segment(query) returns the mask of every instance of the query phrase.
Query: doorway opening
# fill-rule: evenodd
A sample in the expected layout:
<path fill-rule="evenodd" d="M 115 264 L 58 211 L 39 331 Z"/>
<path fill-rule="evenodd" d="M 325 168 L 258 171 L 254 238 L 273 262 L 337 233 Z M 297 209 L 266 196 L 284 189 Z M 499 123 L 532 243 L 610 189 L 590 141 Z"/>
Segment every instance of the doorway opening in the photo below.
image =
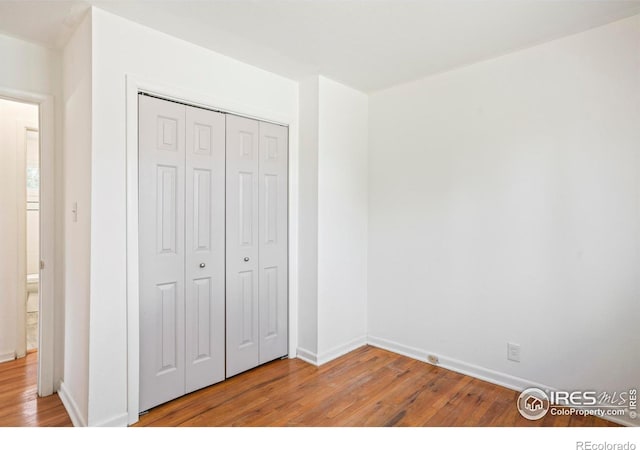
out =
<path fill-rule="evenodd" d="M 17 101 L 0 98 L 0 206 L 3 212 L 0 216 L 0 306 L 0 362 L 25 357 L 27 353 L 37 352 L 40 345 L 40 279 L 41 265 L 40 242 L 40 113 L 38 104 Z"/>

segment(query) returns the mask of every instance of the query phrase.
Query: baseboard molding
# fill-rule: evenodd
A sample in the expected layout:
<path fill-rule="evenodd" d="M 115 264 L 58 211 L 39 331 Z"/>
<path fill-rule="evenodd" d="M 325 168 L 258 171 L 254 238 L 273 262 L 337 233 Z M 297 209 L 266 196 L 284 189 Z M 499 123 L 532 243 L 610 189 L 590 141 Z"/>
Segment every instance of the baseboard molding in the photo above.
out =
<path fill-rule="evenodd" d="M 128 413 L 123 413 L 110 419 L 96 423 L 89 426 L 96 427 L 128 427 Z"/>
<path fill-rule="evenodd" d="M 315 353 L 299 347 L 296 350 L 296 357 L 301 360 L 313 365 L 318 366 L 318 359 L 316 354 Z"/>
<path fill-rule="evenodd" d="M 69 415 L 74 427 L 86 427 L 87 425 L 80 414 L 79 409 L 76 403 L 73 398 L 69 393 L 64 382 L 61 382 L 58 390 L 58 394 L 66 410 Z"/>
<path fill-rule="evenodd" d="M 335 347 L 321 354 L 317 354 L 303 348 L 298 347 L 296 351 L 296 357 L 308 363 L 316 366 L 320 366 L 327 363 L 356 349 L 367 344 L 367 336 L 362 336 L 346 343 Z"/>
<path fill-rule="evenodd" d="M 532 381 L 506 374 L 451 358 L 431 352 L 413 347 L 408 346 L 389 340 L 372 336 L 368 336 L 368 342 L 370 345 L 390 351 L 431 364 L 428 359 L 428 355 L 434 355 L 438 357 L 439 362 L 437 366 L 495 384 L 517 391 L 521 391 L 527 388 L 535 386 L 539 388 L 553 390 L 549 387 Z"/>
<path fill-rule="evenodd" d="M 0 363 L 11 361 L 15 359 L 16 357 L 15 352 L 10 352 L 6 353 L 0 354 Z"/>
<path fill-rule="evenodd" d="M 496 371 L 424 350 L 402 344 L 386 339 L 373 336 L 368 336 L 367 340 L 369 345 L 409 357 L 426 363 L 431 364 L 428 360 L 428 355 L 433 355 L 438 357 L 439 362 L 437 366 L 513 390 L 519 392 L 530 387 L 536 387 L 549 392 L 558 390 L 547 385 Z M 635 427 L 640 426 L 640 423 L 632 421 L 631 419 L 619 417 L 599 416 L 604 419 L 622 425 Z"/>
<path fill-rule="evenodd" d="M 317 356 L 317 365 L 322 365 L 327 363 L 356 349 L 363 346 L 367 344 L 367 336 L 362 336 L 346 343 L 335 347 Z"/>

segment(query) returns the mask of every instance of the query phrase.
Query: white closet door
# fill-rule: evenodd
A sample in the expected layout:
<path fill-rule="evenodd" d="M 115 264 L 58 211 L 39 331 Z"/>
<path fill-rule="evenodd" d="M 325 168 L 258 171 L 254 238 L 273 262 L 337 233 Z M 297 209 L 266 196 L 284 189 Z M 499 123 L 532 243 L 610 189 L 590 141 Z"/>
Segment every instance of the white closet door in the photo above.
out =
<path fill-rule="evenodd" d="M 258 188 L 259 182 L 258 163 L 259 125 L 257 121 L 227 114 L 226 153 L 226 181 L 227 191 L 226 214 L 227 271 L 226 300 L 226 376 L 229 377 L 259 365 L 259 319 L 258 298 L 259 274 L 258 270 L 259 240 L 258 226 L 259 204 Z"/>
<path fill-rule="evenodd" d="M 225 118 L 222 113 L 186 106 L 186 287 L 186 392 L 190 392 L 221 381 L 225 378 L 224 364 L 225 360 L 225 205 Z"/>
<path fill-rule="evenodd" d="M 288 231 L 288 128 L 260 121 L 259 166 L 259 189 L 260 195 L 259 212 L 259 286 L 260 324 L 260 364 L 287 355 L 288 309 L 288 257 L 287 253 Z"/>
<path fill-rule="evenodd" d="M 185 382 L 184 275 L 185 271 L 184 224 L 185 123 L 185 106 L 145 96 L 139 96 L 139 217 L 140 297 L 140 412 L 184 394 Z"/>

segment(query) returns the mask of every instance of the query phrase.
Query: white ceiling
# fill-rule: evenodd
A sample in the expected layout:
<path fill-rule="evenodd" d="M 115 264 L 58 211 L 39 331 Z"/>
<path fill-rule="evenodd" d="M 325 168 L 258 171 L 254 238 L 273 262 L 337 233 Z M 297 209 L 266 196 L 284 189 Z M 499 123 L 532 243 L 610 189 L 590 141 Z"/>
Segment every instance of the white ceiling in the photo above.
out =
<path fill-rule="evenodd" d="M 94 0 L 2 1 L 0 5 L 0 32 L 56 48 L 63 46 L 89 4 L 270 71 L 295 79 L 319 73 L 366 92 L 373 91 L 503 54 L 597 26 L 640 12 L 640 0 L 617 1 L 613 0 L 366 0 L 231 0 L 222 1 Z"/>

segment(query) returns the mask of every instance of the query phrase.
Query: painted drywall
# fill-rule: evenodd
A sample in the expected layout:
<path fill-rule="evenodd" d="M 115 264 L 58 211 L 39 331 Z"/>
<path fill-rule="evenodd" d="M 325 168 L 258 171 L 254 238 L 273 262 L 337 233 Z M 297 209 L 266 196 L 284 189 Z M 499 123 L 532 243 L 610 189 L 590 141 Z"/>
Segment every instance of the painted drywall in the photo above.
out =
<path fill-rule="evenodd" d="M 18 305 L 16 300 L 18 296 L 18 242 L 15 237 L 19 234 L 19 192 L 24 192 L 19 189 L 19 183 L 25 183 L 25 177 L 17 175 L 18 160 L 22 158 L 22 166 L 26 159 L 26 148 L 19 146 L 19 141 L 24 145 L 26 140 L 24 135 L 19 139 L 18 133 L 24 133 L 24 126 L 38 125 L 38 106 L 4 100 L 0 100 L 0 203 L 2 211 L 0 215 L 0 280 L 0 347 L 0 361 L 11 359 L 15 356 L 18 345 L 17 327 L 18 313 Z M 26 213 L 26 205 L 22 205 L 22 213 Z M 26 278 L 23 285 L 23 293 L 26 288 Z M 21 223 L 25 225 L 26 216 Z"/>
<path fill-rule="evenodd" d="M 637 385 L 640 375 L 638 319 L 640 315 L 640 38 L 640 15 L 589 31 L 478 64 L 375 93 L 370 98 L 369 235 L 368 318 L 370 335 L 392 346 L 441 355 L 501 374 L 561 389 L 625 390 Z M 521 344 L 521 363 L 507 361 L 507 341 Z"/>
<path fill-rule="evenodd" d="M 367 128 L 368 102 L 367 95 L 322 76 L 313 76 L 300 82 L 300 123 L 301 127 L 300 162 L 300 264 L 299 335 L 298 356 L 313 364 L 322 364 L 366 343 L 367 263 L 367 209 L 368 205 L 367 184 Z"/>
<path fill-rule="evenodd" d="M 62 214 L 57 213 L 62 210 L 63 202 L 63 187 L 62 126 L 62 111 L 61 90 L 62 66 L 60 53 L 13 37 L 0 35 L 0 61 L 2 61 L 2 70 L 0 70 L 0 88 L 9 90 L 39 94 L 45 94 L 53 96 L 54 108 L 54 122 L 55 147 L 54 152 L 55 190 L 54 194 L 56 214 L 55 221 L 55 243 L 54 248 L 55 256 L 54 293 L 55 315 L 54 344 L 54 388 L 56 390 L 63 373 L 64 341 L 64 282 L 63 275 L 64 253 L 63 243 L 64 235 L 64 227 Z"/>
<path fill-rule="evenodd" d="M 299 87 L 300 156 L 299 209 L 300 224 L 299 235 L 300 240 L 299 249 L 299 261 L 300 265 L 299 278 L 298 325 L 299 330 L 297 355 L 310 362 L 316 362 L 318 350 L 318 138 L 319 116 L 318 77 L 314 76 L 301 81 Z"/>
<path fill-rule="evenodd" d="M 158 85 L 172 87 L 188 93 L 191 98 L 213 100 L 221 108 L 288 123 L 290 127 L 290 153 L 296 162 L 297 144 L 298 86 L 295 82 L 250 66 L 97 9 L 93 9 L 92 91 L 93 107 L 91 212 L 91 283 L 89 397 L 89 425 L 126 424 L 127 402 L 126 196 L 126 121 L 125 76 L 132 75 Z M 289 181 L 294 184 L 298 181 L 295 176 Z"/>
<path fill-rule="evenodd" d="M 366 343 L 368 192 L 367 138 L 368 128 L 368 98 L 365 94 L 320 75 L 318 82 L 319 86 L 318 153 L 318 210 L 317 214 L 318 244 L 318 359 L 321 363 Z"/>
<path fill-rule="evenodd" d="M 2 55 L 2 70 L 0 70 L 0 86 L 7 88 L 36 93 L 57 94 L 60 88 L 59 84 L 60 78 L 59 70 L 60 62 L 60 55 L 56 52 L 38 45 L 23 41 L 16 38 L 0 34 L 0 55 Z"/>
<path fill-rule="evenodd" d="M 67 409 L 77 425 L 88 424 L 89 380 L 89 349 L 90 271 L 91 267 L 90 250 L 91 224 L 90 220 L 91 204 L 91 145 L 92 95 L 91 64 L 92 26 L 90 17 L 87 14 L 65 47 L 63 56 L 64 134 L 64 167 L 65 195 L 64 210 L 65 232 L 65 356 L 63 390 L 63 398 L 69 398 Z"/>

